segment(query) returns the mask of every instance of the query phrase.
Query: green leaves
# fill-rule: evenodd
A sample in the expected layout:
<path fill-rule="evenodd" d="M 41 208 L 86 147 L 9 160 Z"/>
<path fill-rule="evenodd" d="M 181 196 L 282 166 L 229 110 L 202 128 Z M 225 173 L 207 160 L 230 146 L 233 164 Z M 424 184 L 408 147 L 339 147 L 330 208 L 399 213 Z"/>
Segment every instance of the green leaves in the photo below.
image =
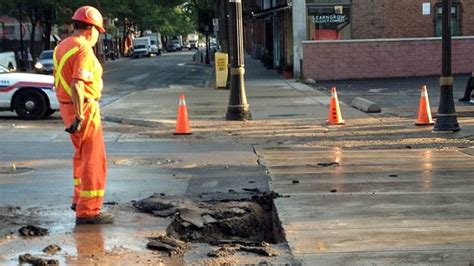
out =
<path fill-rule="evenodd" d="M 197 30 L 198 18 L 197 14 L 200 12 L 208 14 L 214 18 L 216 15 L 217 0 L 37 0 L 33 1 L 27 0 L 18 0 L 16 1 L 1 1 L 0 15 L 6 15 L 18 18 L 18 4 L 22 5 L 22 12 L 25 17 L 37 16 L 42 27 L 52 24 L 63 25 L 71 22 L 71 17 L 74 11 L 79 7 L 85 5 L 89 5 L 94 6 L 99 9 L 105 18 L 112 19 L 116 21 L 118 25 L 125 28 L 127 32 L 132 29 L 157 31 L 169 36 L 178 35 L 184 35 L 190 32 Z"/>

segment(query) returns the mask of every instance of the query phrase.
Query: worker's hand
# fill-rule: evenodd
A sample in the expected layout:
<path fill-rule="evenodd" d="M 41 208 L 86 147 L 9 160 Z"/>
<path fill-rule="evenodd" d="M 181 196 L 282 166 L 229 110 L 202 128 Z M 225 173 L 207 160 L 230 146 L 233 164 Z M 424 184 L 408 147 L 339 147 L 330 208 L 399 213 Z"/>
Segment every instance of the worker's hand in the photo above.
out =
<path fill-rule="evenodd" d="M 65 129 L 65 131 L 71 134 L 73 134 L 80 131 L 81 127 L 81 123 L 83 122 L 79 119 L 77 117 L 69 127 Z"/>

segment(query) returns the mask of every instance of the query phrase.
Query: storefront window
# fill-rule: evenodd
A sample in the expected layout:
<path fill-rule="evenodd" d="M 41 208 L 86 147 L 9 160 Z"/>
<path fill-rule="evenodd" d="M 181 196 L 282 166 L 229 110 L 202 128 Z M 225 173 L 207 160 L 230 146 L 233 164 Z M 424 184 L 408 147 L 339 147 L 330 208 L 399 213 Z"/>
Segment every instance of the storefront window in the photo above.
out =
<path fill-rule="evenodd" d="M 327 40 L 350 39 L 351 37 L 349 24 L 350 26 L 351 0 L 324 0 L 314 1 L 307 0 L 307 14 L 308 34 L 307 39 L 312 40 Z"/>

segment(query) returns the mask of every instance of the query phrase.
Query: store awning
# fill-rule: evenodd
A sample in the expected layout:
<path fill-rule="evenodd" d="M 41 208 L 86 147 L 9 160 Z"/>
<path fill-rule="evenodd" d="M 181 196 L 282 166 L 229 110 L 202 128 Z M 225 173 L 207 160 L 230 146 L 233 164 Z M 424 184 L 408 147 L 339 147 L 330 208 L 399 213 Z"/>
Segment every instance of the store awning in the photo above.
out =
<path fill-rule="evenodd" d="M 288 4 L 281 5 L 266 9 L 262 10 L 254 11 L 251 12 L 251 16 L 254 18 L 260 18 L 268 16 L 278 12 L 280 12 L 291 8 L 292 4 L 290 3 L 286 3 Z"/>

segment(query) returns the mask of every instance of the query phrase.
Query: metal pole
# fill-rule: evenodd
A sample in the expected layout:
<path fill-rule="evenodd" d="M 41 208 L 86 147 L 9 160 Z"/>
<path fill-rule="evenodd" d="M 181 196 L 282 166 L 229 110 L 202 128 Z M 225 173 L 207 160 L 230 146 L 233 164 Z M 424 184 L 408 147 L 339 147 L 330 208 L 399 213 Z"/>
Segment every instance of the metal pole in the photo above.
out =
<path fill-rule="evenodd" d="M 228 108 L 226 115 L 226 120 L 235 120 L 242 121 L 251 119 L 251 115 L 247 101 L 244 82 L 244 76 L 245 72 L 244 63 L 243 38 L 242 4 L 241 0 L 228 0 L 230 4 L 229 34 L 231 49 L 231 62 L 230 75 L 231 79 L 230 96 Z"/>
<path fill-rule="evenodd" d="M 206 31 L 206 49 L 205 60 L 205 64 L 209 65 L 210 63 L 209 50 L 210 44 L 209 35 Z"/>
<path fill-rule="evenodd" d="M 443 0 L 442 13 L 442 74 L 440 80 L 440 99 L 438 112 L 436 121 L 433 131 L 458 131 L 460 130 L 455 109 L 453 95 L 453 81 L 451 63 L 451 14 L 452 0 Z"/>
<path fill-rule="evenodd" d="M 224 32 L 226 36 L 225 40 L 226 44 L 226 49 L 225 49 L 229 59 L 229 62 L 230 62 L 231 53 L 231 49 L 230 38 L 228 30 L 230 26 L 229 27 L 229 22 L 230 16 L 228 12 L 229 2 L 225 1 L 227 2 L 224 2 L 224 7 L 225 17 L 224 26 L 226 30 L 222 31 Z M 228 63 L 228 67 L 227 65 L 228 71 L 228 75 L 226 83 L 226 89 L 230 90 L 231 85 L 230 76 L 230 63 Z"/>

